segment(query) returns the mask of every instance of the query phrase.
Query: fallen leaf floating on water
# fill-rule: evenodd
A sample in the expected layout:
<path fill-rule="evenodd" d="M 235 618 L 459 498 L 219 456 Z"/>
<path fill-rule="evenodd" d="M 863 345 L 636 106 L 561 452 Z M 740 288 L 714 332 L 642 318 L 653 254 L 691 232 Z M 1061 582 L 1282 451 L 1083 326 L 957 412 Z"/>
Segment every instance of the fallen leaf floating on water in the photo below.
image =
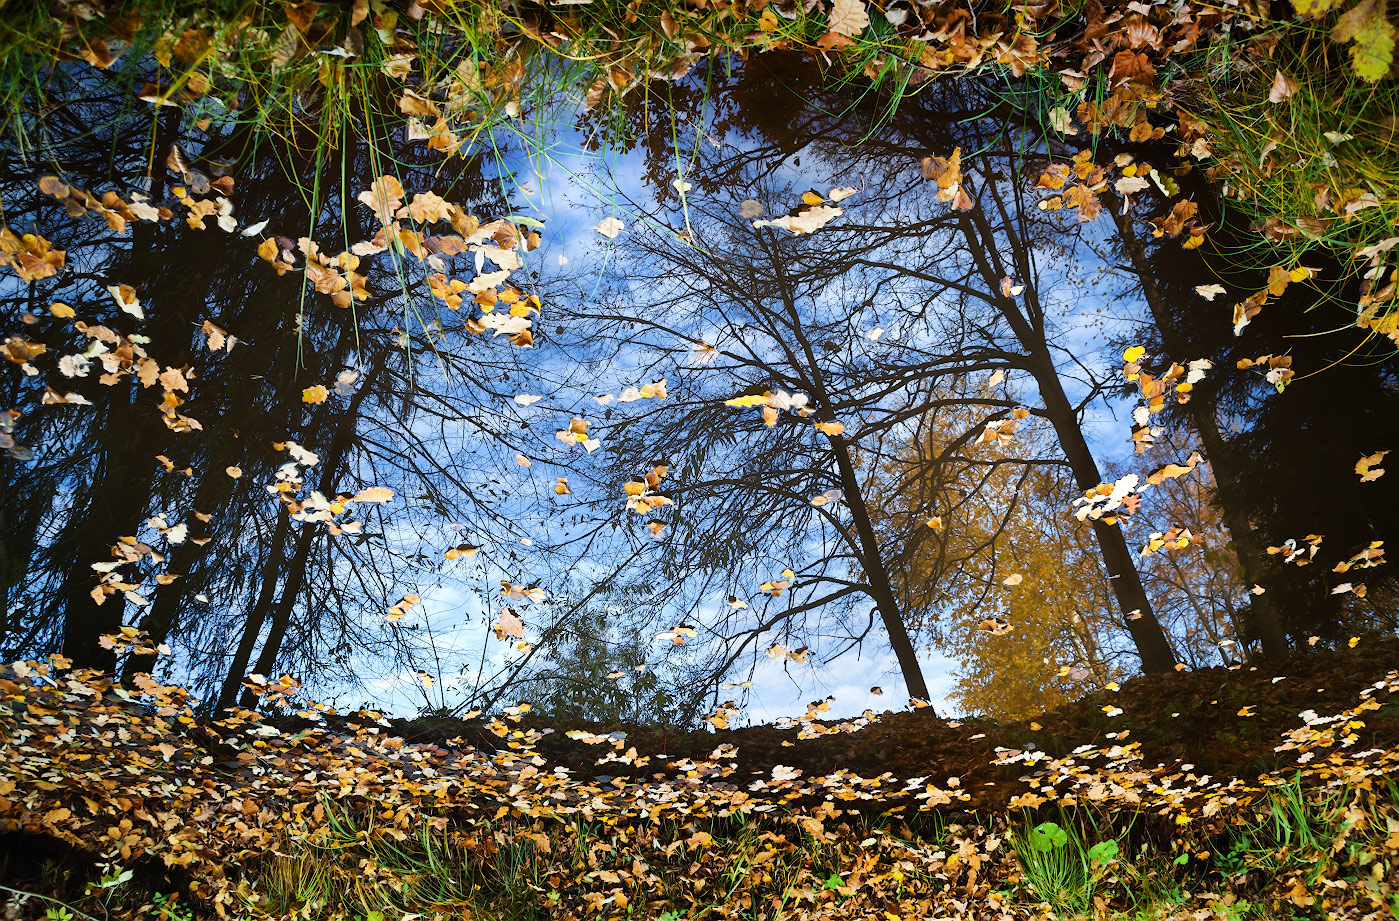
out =
<path fill-rule="evenodd" d="M 304 389 L 302 395 L 302 401 L 309 404 L 319 404 L 325 402 L 330 393 L 329 389 L 323 385 L 318 384 Z"/>
<path fill-rule="evenodd" d="M 755 220 L 751 223 L 754 228 L 769 227 L 780 227 L 788 230 L 795 235 L 810 234 L 822 228 L 832 220 L 843 213 L 843 209 L 823 204 L 803 209 L 796 215 L 787 215 L 771 220 Z"/>
<path fill-rule="evenodd" d="M 746 219 L 753 219 L 761 216 L 764 209 L 762 204 L 756 200 L 752 199 L 744 199 L 739 206 L 739 212 L 740 216 Z"/>
<path fill-rule="evenodd" d="M 529 406 L 543 399 L 541 395 L 523 394 L 519 394 L 513 397 L 515 402 L 523 406 Z"/>
<path fill-rule="evenodd" d="M 1017 586 L 1023 582 L 1023 574 L 1013 573 L 1002 580 L 1002 585 L 1009 587 Z"/>
<path fill-rule="evenodd" d="M 1344 573 L 1353 568 L 1367 569 L 1382 565 L 1386 562 L 1384 558 L 1383 540 L 1371 541 L 1367 547 L 1354 554 L 1349 560 L 1339 563 L 1333 568 L 1333 572 Z"/>
<path fill-rule="evenodd" d="M 828 193 L 827 198 L 833 203 L 838 203 L 858 193 L 858 189 L 854 187 L 837 187 L 831 189 Z"/>
<path fill-rule="evenodd" d="M 621 232 L 625 226 L 622 221 L 615 217 L 609 216 L 600 221 L 596 227 L 596 231 L 603 236 L 609 239 L 615 239 Z"/>
<path fill-rule="evenodd" d="M 1280 545 L 1268 547 L 1266 551 L 1269 555 L 1282 555 L 1284 563 L 1294 564 L 1300 567 L 1309 565 L 1316 554 L 1325 536 L 1316 534 L 1307 534 L 1300 546 L 1296 539 L 1289 538 Z M 1335 570 L 1342 573 L 1345 569 Z"/>
<path fill-rule="evenodd" d="M 496 622 L 493 626 L 493 633 L 498 640 L 505 640 L 509 637 L 524 639 L 524 627 L 522 619 L 509 607 L 503 607 Z"/>
<path fill-rule="evenodd" d="M 420 597 L 414 593 L 408 593 L 398 602 L 390 608 L 386 618 L 387 622 L 396 622 L 406 616 L 414 605 L 421 603 Z"/>
<path fill-rule="evenodd" d="M 571 420 L 568 429 L 556 430 L 556 437 L 566 443 L 582 445 L 586 452 L 590 453 L 600 447 L 600 439 L 588 438 L 587 429 L 590 423 L 582 418 L 575 417 Z"/>
<path fill-rule="evenodd" d="M 1109 524 L 1114 524 L 1122 513 L 1117 511 L 1128 503 L 1130 497 L 1135 495 L 1140 479 L 1138 474 L 1128 473 L 1111 484 L 1101 484 L 1073 501 L 1074 515 L 1080 522 L 1087 519 L 1101 520 Z"/>
<path fill-rule="evenodd" d="M 145 315 L 135 291 L 130 285 L 124 284 L 120 285 L 109 285 L 106 289 L 116 302 L 120 309 L 139 320 L 145 320 Z"/>
<path fill-rule="evenodd" d="M 831 437 L 840 435 L 845 431 L 845 427 L 843 423 L 836 421 L 830 422 L 818 422 L 814 423 L 815 428 L 824 434 Z"/>
<path fill-rule="evenodd" d="M 1140 556 L 1144 557 L 1161 550 L 1176 550 L 1188 547 L 1194 536 L 1188 528 L 1174 527 L 1165 532 L 1155 532 L 1150 535 L 1147 542 L 1140 551 Z"/>
<path fill-rule="evenodd" d="M 211 351 L 217 351 L 224 350 L 230 353 L 239 340 L 218 325 L 208 320 L 204 320 L 201 329 L 207 338 L 207 348 Z"/>
<path fill-rule="evenodd" d="M 668 394 L 667 387 L 667 379 L 663 378 L 660 382 L 649 383 L 640 387 L 629 387 L 625 389 L 616 398 L 619 403 L 628 403 L 650 398 L 665 399 Z M 599 403 L 604 401 L 598 396 Z"/>
<path fill-rule="evenodd" d="M 1292 368 L 1292 355 L 1281 355 L 1275 356 L 1270 354 L 1261 356 L 1255 359 L 1240 359 L 1235 366 L 1240 370 L 1246 370 L 1256 367 L 1267 366 L 1268 370 L 1264 376 L 1267 382 L 1280 391 L 1288 384 L 1295 374 Z"/>
<path fill-rule="evenodd" d="M 1218 295 L 1226 293 L 1226 289 L 1222 286 L 1218 284 L 1196 286 L 1194 289 L 1197 294 L 1208 301 L 1213 301 Z"/>
<path fill-rule="evenodd" d="M 1384 475 L 1385 470 L 1378 466 L 1390 450 L 1384 450 L 1362 457 L 1355 465 L 1355 471 L 1360 477 L 1360 482 L 1372 482 Z"/>
<path fill-rule="evenodd" d="M 358 502 L 364 502 L 379 503 L 391 501 L 395 495 L 394 491 L 390 488 L 379 486 L 375 486 L 362 490 L 352 497 L 351 501 Z"/>
<path fill-rule="evenodd" d="M 625 508 L 642 515 L 647 514 L 656 509 L 673 504 L 673 500 L 659 492 L 660 482 L 668 475 L 669 465 L 661 463 L 653 465 L 650 470 L 624 484 L 626 499 Z"/>
<path fill-rule="evenodd" d="M 546 597 L 545 590 L 536 586 L 523 586 L 514 584 L 506 580 L 501 580 L 501 594 L 515 601 L 526 600 L 537 603 L 543 602 Z"/>
<path fill-rule="evenodd" d="M 396 177 L 384 175 L 374 180 L 369 188 L 357 194 L 357 200 L 371 209 L 385 227 L 392 225 L 396 211 L 402 206 L 404 189 Z"/>
<path fill-rule="evenodd" d="M 684 645 L 687 638 L 693 639 L 698 635 L 696 630 L 692 627 L 688 625 L 683 624 L 668 631 L 658 634 L 656 638 L 668 641 L 675 645 Z"/>
<path fill-rule="evenodd" d="M 961 154 L 960 147 L 956 147 L 949 157 L 932 156 L 924 158 L 921 165 L 921 171 L 924 178 L 937 184 L 938 190 L 935 196 L 938 201 L 950 202 L 954 210 L 968 210 L 974 207 L 974 202 L 962 187 L 962 179 L 960 158 Z"/>
<path fill-rule="evenodd" d="M 67 251 L 54 248 L 48 240 L 41 236 L 30 233 L 18 236 L 6 227 L 0 229 L 0 265 L 11 267 L 24 282 L 31 282 L 53 277 L 63 270 Z"/>
<path fill-rule="evenodd" d="M 1173 462 L 1164 465 L 1149 473 L 1146 480 L 1149 485 L 1158 485 L 1168 479 L 1174 479 L 1193 471 L 1202 460 L 1202 456 L 1196 451 L 1190 455 L 1185 464 L 1181 464 Z"/>

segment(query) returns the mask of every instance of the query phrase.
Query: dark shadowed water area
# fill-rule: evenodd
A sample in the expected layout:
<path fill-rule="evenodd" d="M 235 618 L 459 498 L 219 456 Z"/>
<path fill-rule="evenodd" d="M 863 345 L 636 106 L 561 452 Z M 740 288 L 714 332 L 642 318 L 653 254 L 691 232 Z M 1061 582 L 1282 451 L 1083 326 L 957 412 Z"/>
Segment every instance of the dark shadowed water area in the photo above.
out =
<path fill-rule="evenodd" d="M 1394 363 L 1362 341 L 1343 294 L 1296 285 L 1236 334 L 1232 305 L 1268 282 L 1246 219 L 1167 145 L 1057 136 L 1014 84 L 971 80 L 925 88 L 899 102 L 831 80 L 813 65 L 773 55 L 734 69 L 711 66 L 616 111 L 588 111 L 576 99 L 533 110 L 450 158 L 402 135 L 346 132 L 338 150 L 296 153 L 240 127 L 198 129 L 178 110 L 133 101 L 95 76 L 70 75 L 72 102 L 47 116 L 40 148 L 8 151 L 0 193 L 6 227 L 64 250 L 61 270 L 3 270 L 5 456 L 0 462 L 0 658 L 60 652 L 82 665 L 116 666 L 100 636 L 136 626 L 170 651 L 120 663 L 188 684 L 209 708 L 235 702 L 245 675 L 296 676 L 312 698 L 401 714 L 486 712 L 527 702 L 548 716 L 725 727 L 814 713 L 851 718 L 906 706 L 1019 719 L 1149 669 L 1213 667 L 1259 656 L 1269 634 L 1297 647 L 1395 630 L 1394 587 L 1372 553 L 1393 527 L 1396 477 L 1363 479 L 1356 460 L 1397 446 Z M 1190 221 L 1151 223 L 1183 200 L 1196 206 Z"/>

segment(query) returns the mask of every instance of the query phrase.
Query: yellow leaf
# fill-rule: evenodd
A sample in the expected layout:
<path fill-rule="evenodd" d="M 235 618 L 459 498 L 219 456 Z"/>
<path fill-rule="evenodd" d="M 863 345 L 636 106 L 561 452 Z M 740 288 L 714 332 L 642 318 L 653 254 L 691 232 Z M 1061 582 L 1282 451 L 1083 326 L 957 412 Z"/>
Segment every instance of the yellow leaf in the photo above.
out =
<path fill-rule="evenodd" d="M 808 205 L 818 205 L 824 203 L 825 198 L 815 191 L 805 191 L 801 197 L 803 202 Z"/>
<path fill-rule="evenodd" d="M 758 406 L 767 404 L 770 398 L 770 394 L 765 393 L 760 395 L 751 395 L 741 396 L 725 401 L 726 406 L 727 405 L 743 408 Z"/>
<path fill-rule="evenodd" d="M 842 422 L 818 422 L 814 424 L 816 429 L 829 436 L 836 436 L 842 434 L 845 428 Z"/>
<path fill-rule="evenodd" d="M 1384 469 L 1378 466 L 1390 451 L 1384 450 L 1361 458 L 1355 465 L 1355 471 L 1361 478 L 1361 482 L 1373 482 L 1385 473 Z"/>
<path fill-rule="evenodd" d="M 323 385 L 317 384 L 303 390 L 302 398 L 303 402 L 310 404 L 319 404 L 324 402 L 329 396 L 329 390 Z"/>
<path fill-rule="evenodd" d="M 1123 354 L 1123 360 L 1128 363 L 1135 363 L 1145 356 L 1147 350 L 1142 346 L 1132 346 L 1125 350 Z"/>

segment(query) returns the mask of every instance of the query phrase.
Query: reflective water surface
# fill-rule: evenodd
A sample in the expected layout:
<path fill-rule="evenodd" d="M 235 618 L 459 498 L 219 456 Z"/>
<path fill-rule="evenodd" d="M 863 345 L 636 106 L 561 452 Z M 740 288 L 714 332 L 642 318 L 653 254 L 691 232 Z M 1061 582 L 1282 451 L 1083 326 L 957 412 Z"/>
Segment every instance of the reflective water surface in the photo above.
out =
<path fill-rule="evenodd" d="M 210 708 L 234 703 L 245 675 L 296 675 L 320 699 L 454 714 L 523 702 L 557 716 L 720 725 L 799 714 L 810 698 L 834 716 L 925 702 L 949 712 L 1023 718 L 1138 671 L 1219 664 L 1396 626 L 1393 581 L 1379 564 L 1395 507 L 1394 478 L 1373 475 L 1396 438 L 1394 363 L 1353 326 L 1344 288 L 1292 283 L 1237 331 L 1235 305 L 1270 283 L 1247 220 L 1167 145 L 1057 138 L 1005 88 L 970 81 L 926 90 L 899 104 L 829 85 L 816 69 L 775 55 L 734 72 L 700 72 L 611 125 L 601 113 L 568 110 L 448 160 L 419 140 L 372 144 L 350 135 L 340 151 L 289 159 L 242 129 L 198 131 L 174 109 L 136 110 L 116 91 L 74 81 L 74 103 L 48 122 L 49 151 L 8 151 L 4 182 L 5 457 L 0 461 L 0 657 L 58 651 L 84 665 L 114 664 L 100 637 L 126 625 L 148 631 L 171 654 L 126 660 L 127 676 L 151 668 L 189 683 Z"/>

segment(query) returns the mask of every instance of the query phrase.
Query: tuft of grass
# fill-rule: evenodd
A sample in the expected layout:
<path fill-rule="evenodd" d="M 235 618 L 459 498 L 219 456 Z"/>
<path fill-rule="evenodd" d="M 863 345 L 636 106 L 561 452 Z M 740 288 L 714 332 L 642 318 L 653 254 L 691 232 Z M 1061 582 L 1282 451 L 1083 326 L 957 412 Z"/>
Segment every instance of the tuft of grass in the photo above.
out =
<path fill-rule="evenodd" d="M 1277 25 L 1245 46 L 1221 43 L 1190 74 L 1176 101 L 1188 130 L 1193 125 L 1200 139 L 1182 145 L 1182 152 L 1201 160 L 1223 197 L 1250 217 L 1262 237 L 1250 252 L 1232 255 L 1259 268 L 1299 266 L 1316 257 L 1336 259 L 1343 267 L 1340 277 L 1321 281 L 1323 295 L 1352 305 L 1361 326 L 1393 339 L 1399 312 L 1394 309 L 1393 249 L 1373 253 L 1366 248 L 1392 244 L 1399 215 L 1399 80 L 1372 82 L 1362 79 L 1326 38 L 1325 30 L 1302 21 Z M 1265 58 L 1258 49 L 1272 49 Z"/>

